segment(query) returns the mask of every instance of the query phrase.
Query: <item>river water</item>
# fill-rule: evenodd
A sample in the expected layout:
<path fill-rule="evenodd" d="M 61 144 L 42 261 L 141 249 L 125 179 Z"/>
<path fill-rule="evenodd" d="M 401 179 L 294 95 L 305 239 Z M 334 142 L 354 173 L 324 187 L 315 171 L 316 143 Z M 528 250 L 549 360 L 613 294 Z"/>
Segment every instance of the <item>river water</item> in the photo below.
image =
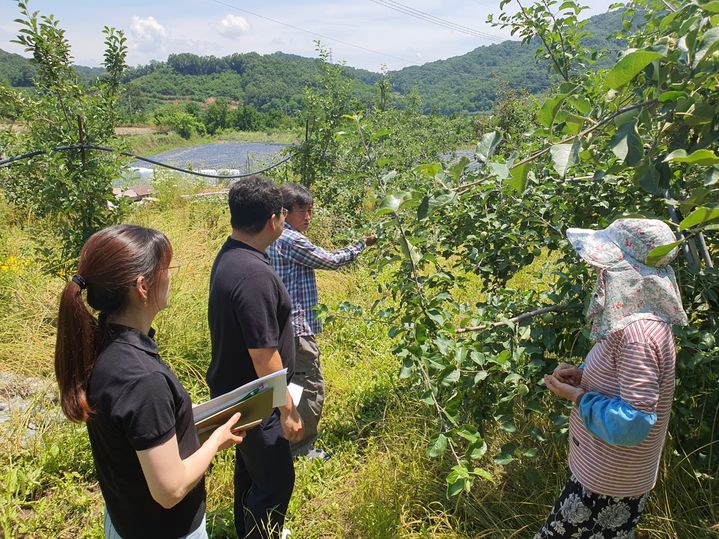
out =
<path fill-rule="evenodd" d="M 282 150 L 288 145 L 268 143 L 234 142 L 220 142 L 209 144 L 175 149 L 150 156 L 144 156 L 156 161 L 209 174 L 223 174 L 228 175 L 245 174 L 263 169 L 283 159 Z M 151 184 L 156 171 L 163 168 L 142 161 L 136 160 L 130 164 L 129 175 L 122 179 L 122 184 L 147 185 Z M 208 184 L 213 181 L 208 178 Z"/>

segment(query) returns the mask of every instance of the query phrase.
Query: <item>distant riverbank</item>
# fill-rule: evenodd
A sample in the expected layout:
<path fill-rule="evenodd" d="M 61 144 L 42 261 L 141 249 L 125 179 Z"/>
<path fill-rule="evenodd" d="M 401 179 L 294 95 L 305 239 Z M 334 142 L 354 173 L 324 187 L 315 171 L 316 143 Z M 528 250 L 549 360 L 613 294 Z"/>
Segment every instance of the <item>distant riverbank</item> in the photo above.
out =
<path fill-rule="evenodd" d="M 139 134 L 129 134 L 121 136 L 128 146 L 130 152 L 143 156 L 149 156 L 180 148 L 184 148 L 224 142 L 240 142 L 287 145 L 300 141 L 300 132 L 285 131 L 278 131 L 249 132 L 227 131 L 211 136 L 193 137 L 185 140 L 173 132 L 164 133 L 139 131 Z"/>

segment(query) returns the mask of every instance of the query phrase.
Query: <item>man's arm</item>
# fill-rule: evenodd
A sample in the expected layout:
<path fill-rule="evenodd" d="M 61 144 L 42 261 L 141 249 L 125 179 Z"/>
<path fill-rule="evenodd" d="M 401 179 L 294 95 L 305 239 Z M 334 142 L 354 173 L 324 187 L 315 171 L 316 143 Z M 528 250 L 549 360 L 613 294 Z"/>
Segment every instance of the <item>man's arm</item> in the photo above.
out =
<path fill-rule="evenodd" d="M 280 407 L 281 425 L 283 436 L 290 441 L 296 441 L 303 439 L 303 426 L 302 421 L 294 405 L 291 395 L 287 390 L 285 406 Z M 282 369 L 283 367 L 282 359 L 277 348 L 255 348 L 248 350 L 258 377 L 269 375 Z"/>
<path fill-rule="evenodd" d="M 298 234 L 291 243 L 289 249 L 288 257 L 293 262 L 313 269 L 336 270 L 354 261 L 363 250 L 369 245 L 373 245 L 376 241 L 375 236 L 368 236 L 366 239 L 358 241 L 346 247 L 333 251 L 328 251 L 314 244 L 304 236 Z"/>

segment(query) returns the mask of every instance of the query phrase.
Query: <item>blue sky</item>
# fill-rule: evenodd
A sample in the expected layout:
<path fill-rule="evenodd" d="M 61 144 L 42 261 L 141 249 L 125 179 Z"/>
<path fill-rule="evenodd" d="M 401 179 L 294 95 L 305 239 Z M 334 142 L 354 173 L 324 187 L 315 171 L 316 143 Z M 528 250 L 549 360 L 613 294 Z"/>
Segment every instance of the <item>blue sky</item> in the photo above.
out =
<path fill-rule="evenodd" d="M 125 30 L 129 44 L 128 64 L 133 65 L 146 63 L 152 59 L 165 60 L 168 54 L 179 52 L 221 56 L 237 52 L 269 53 L 279 51 L 315 57 L 313 39 L 319 39 L 332 50 L 334 60 L 344 60 L 349 65 L 377 71 L 384 65 L 391 70 L 464 54 L 479 46 L 510 39 L 508 32 L 490 26 L 485 22 L 489 13 L 499 14 L 499 0 L 457 0 L 452 2 L 433 0 L 397 0 L 401 4 L 493 37 L 477 37 L 426 22 L 391 9 L 371 0 L 335 1 L 307 0 L 144 0 L 105 1 L 91 0 L 29 0 L 29 9 L 56 15 L 67 34 L 77 64 L 95 66 L 101 64 L 103 48 L 102 27 L 107 24 Z M 19 15 L 14 1 L 2 0 L 0 4 L 0 49 L 26 55 L 20 46 L 9 43 L 17 33 L 18 25 L 12 21 Z M 612 0 L 592 0 L 590 9 L 583 13 L 587 16 L 605 12 Z"/>

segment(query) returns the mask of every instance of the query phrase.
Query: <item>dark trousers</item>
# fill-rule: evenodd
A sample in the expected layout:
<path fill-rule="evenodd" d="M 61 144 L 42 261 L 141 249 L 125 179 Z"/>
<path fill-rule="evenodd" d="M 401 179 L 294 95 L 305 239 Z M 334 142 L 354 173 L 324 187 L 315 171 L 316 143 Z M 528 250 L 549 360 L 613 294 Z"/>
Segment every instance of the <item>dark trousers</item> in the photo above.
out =
<path fill-rule="evenodd" d="M 247 431 L 247 435 L 244 441 L 236 447 L 236 456 L 234 480 L 234 519 L 238 538 L 265 539 L 272 539 L 280 537 L 288 504 L 293 490 L 295 477 L 293 463 L 288 441 L 282 437 L 278 411 L 276 411 L 260 425 Z"/>

